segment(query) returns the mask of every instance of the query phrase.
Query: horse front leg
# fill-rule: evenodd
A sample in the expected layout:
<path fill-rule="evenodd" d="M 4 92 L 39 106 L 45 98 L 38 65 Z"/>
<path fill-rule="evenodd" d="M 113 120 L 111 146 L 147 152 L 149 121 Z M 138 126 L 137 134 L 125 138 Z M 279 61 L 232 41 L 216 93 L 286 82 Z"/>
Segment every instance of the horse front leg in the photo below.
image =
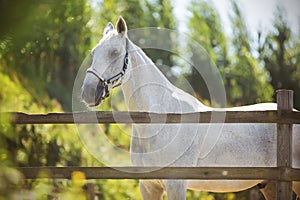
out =
<path fill-rule="evenodd" d="M 163 188 L 159 181 L 155 180 L 140 180 L 140 190 L 143 200 L 162 200 L 163 198 L 164 189 Z"/>
<path fill-rule="evenodd" d="M 260 190 L 263 194 L 266 200 L 275 200 L 276 198 L 276 194 L 277 190 L 276 189 L 277 185 L 276 181 L 266 181 L 260 184 L 259 183 Z M 296 200 L 300 200 L 299 198 L 300 194 L 300 182 L 293 182 L 293 190 L 296 194 L 297 196 Z"/>
<path fill-rule="evenodd" d="M 300 182 L 295 182 L 297 181 L 293 182 L 293 190 L 296 194 L 297 196 L 297 200 L 300 200 Z"/>
<path fill-rule="evenodd" d="M 165 187 L 165 189 L 167 193 L 167 199 L 170 200 L 184 200 L 186 199 L 187 181 L 181 180 L 166 180 L 164 181 Z"/>
<path fill-rule="evenodd" d="M 275 181 L 265 181 L 258 185 L 258 186 L 260 190 L 263 194 L 266 200 L 276 200 L 276 185 L 277 185 Z"/>

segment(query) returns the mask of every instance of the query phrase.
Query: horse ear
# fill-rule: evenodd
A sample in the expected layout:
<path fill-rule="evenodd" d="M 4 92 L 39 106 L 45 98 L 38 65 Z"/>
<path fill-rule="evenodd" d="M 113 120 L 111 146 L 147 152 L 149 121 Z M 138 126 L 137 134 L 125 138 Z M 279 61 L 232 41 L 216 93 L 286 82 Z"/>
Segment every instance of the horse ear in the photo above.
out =
<path fill-rule="evenodd" d="M 113 24 L 110 22 L 109 22 L 103 32 L 103 35 L 107 34 L 108 32 L 113 30 L 114 28 Z"/>
<path fill-rule="evenodd" d="M 127 28 L 125 20 L 120 16 L 117 22 L 117 25 L 116 25 L 118 33 L 124 34 L 123 35 L 127 33 Z"/>

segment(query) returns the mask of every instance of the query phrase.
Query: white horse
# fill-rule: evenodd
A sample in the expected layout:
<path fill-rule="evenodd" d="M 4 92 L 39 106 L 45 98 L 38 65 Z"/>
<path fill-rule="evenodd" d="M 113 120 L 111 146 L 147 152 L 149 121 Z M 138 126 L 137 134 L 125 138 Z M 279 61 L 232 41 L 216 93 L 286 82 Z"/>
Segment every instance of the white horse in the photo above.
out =
<path fill-rule="evenodd" d="M 217 125 L 199 124 L 171 124 L 157 125 L 141 124 L 133 126 L 130 155 L 133 165 L 140 166 L 221 166 L 225 167 L 236 166 L 257 166 L 276 166 L 276 126 L 271 124 L 223 124 L 222 129 L 222 135 Z M 143 111 L 163 113 L 170 112 L 182 113 L 207 111 L 214 110 L 202 104 L 194 97 L 172 85 L 140 48 L 133 44 L 127 37 L 127 25 L 121 16 L 116 25 L 116 30 L 110 22 L 105 29 L 102 38 L 92 51 L 93 61 L 87 72 L 82 88 L 82 97 L 88 106 L 98 106 L 109 94 L 109 90 L 121 84 L 128 111 Z M 166 190 L 168 199 L 173 200 L 182 200 L 186 198 L 186 190 L 190 189 L 202 191 L 221 192 L 232 192 L 244 190 L 260 184 L 266 199 L 274 199 L 275 183 L 259 180 L 140 180 L 140 189 L 143 199 L 148 200 L 162 199 L 163 194 Z M 293 126 L 293 167 L 300 168 L 300 126 Z M 225 110 L 241 111 L 252 110 L 276 110 L 276 103 L 266 103 L 233 108 Z M 299 197 L 300 194 L 300 182 L 293 182 L 293 189 Z"/>

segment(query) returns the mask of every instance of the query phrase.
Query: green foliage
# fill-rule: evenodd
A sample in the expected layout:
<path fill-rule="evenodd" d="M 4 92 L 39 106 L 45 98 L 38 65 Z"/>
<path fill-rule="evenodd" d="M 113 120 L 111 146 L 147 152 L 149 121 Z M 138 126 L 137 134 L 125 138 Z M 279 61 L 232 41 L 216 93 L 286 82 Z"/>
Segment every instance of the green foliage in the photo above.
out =
<path fill-rule="evenodd" d="M 74 2 L 70 0 L 64 1 L 46 1 L 36 2 L 30 7 L 34 13 L 29 19 L 28 27 L 16 27 L 6 33 L 0 41 L 0 50 L 1 66 L 4 66 L 4 70 L 10 73 L 15 72 L 22 75 L 21 83 L 27 86 L 33 85 L 39 82 L 38 88 L 42 91 L 47 90 L 51 97 L 58 99 L 66 110 L 71 110 L 71 93 L 75 76 L 80 65 L 90 46 L 90 31 L 87 25 L 90 18 L 90 8 L 86 1 L 78 1 Z M 31 93 L 35 93 L 39 90 L 32 90 Z M 9 15 L 4 19 L 10 20 Z M 30 14 L 29 9 L 27 14 Z"/>
<path fill-rule="evenodd" d="M 191 13 L 191 17 L 189 20 L 189 31 L 190 37 L 201 45 L 208 53 L 211 59 L 216 63 L 219 68 L 224 67 L 227 63 L 227 41 L 221 26 L 220 18 L 214 7 L 209 3 L 205 1 L 192 1 L 191 6 L 188 8 Z"/>
<path fill-rule="evenodd" d="M 226 80 L 228 84 L 227 89 L 228 93 L 227 94 L 232 104 L 250 104 L 264 102 L 268 101 L 272 101 L 273 90 L 272 86 L 268 82 L 268 75 L 266 72 L 259 64 L 253 56 L 251 52 L 251 48 L 250 43 L 251 39 L 249 35 L 250 35 L 245 23 L 240 9 L 236 2 L 232 1 L 233 12 L 231 16 L 231 19 L 233 27 L 233 34 L 232 43 L 234 48 L 235 54 L 231 59 L 231 65 L 228 69 L 228 73 L 226 76 Z"/>
<path fill-rule="evenodd" d="M 173 11 L 173 7 L 170 0 L 156 0 L 152 1 L 145 1 L 145 15 L 144 19 L 146 27 L 160 27 L 173 29 L 175 28 L 177 23 L 176 22 L 172 12 Z"/>
<path fill-rule="evenodd" d="M 187 74 L 187 77 L 196 94 L 195 95 L 201 99 L 211 100 L 205 81 L 203 76 L 206 76 L 211 73 L 212 66 L 212 62 L 216 63 L 218 68 L 223 76 L 225 67 L 228 65 L 227 41 L 222 29 L 219 16 L 215 9 L 211 4 L 206 1 L 192 1 L 191 5 L 189 8 L 191 15 L 188 22 L 189 32 L 191 39 L 189 46 L 192 57 L 190 58 L 193 62 L 194 66 L 198 66 L 196 71 L 195 67 L 192 67 L 189 74 Z M 196 42 L 202 46 L 205 49 L 200 51 L 198 46 L 195 46 L 194 42 Z"/>
<path fill-rule="evenodd" d="M 274 19 L 273 23 L 274 29 L 273 31 L 267 34 L 266 39 L 262 38 L 262 31 L 259 32 L 259 43 L 260 45 L 258 50 L 261 60 L 270 74 L 271 79 L 271 83 L 274 89 L 281 89 L 281 88 L 294 90 L 295 94 L 295 107 L 300 109 L 300 93 L 299 95 L 300 87 L 300 77 L 299 73 L 300 67 L 300 30 L 297 37 L 291 30 L 288 23 L 285 10 L 278 6 L 274 14 Z"/>
<path fill-rule="evenodd" d="M 173 14 L 173 7 L 170 0 L 156 0 L 152 1 L 148 0 L 145 3 L 145 13 L 143 21 L 145 21 L 144 27 L 157 27 L 175 30 L 177 26 L 176 20 Z M 148 48 L 150 49 L 143 49 L 146 53 L 153 61 L 164 74 L 170 79 L 174 78 L 170 72 L 170 69 L 174 66 L 176 62 L 174 58 L 174 53 L 172 52 L 157 48 L 155 49 Z M 153 35 L 150 33 L 144 33 L 144 37 L 156 44 L 164 44 L 164 47 L 172 51 L 176 51 L 176 41 L 172 41 L 177 38 L 172 38 L 172 36 L 167 34 L 161 37 L 157 35 L 153 40 Z"/>
<path fill-rule="evenodd" d="M 103 0 L 100 6 L 99 17 L 102 20 L 99 20 L 99 28 L 98 33 L 102 33 L 103 29 L 104 29 L 108 22 L 112 21 L 112 24 L 116 22 L 119 16 L 121 16 L 125 19 L 126 19 L 127 26 L 131 29 L 143 27 L 144 25 L 143 23 L 144 15 L 141 2 L 140 0 L 128 0 L 130 1 L 122 0 Z"/>
<path fill-rule="evenodd" d="M 28 182 L 22 183 L 22 174 L 17 170 L 12 167 L 21 166 L 34 166 L 79 165 L 81 161 L 81 154 L 82 150 L 81 144 L 76 134 L 71 126 L 61 125 L 19 125 L 13 126 L 9 123 L 10 119 L 10 115 L 1 115 L 0 122 L 0 198 L 11 199 L 15 196 L 34 195 L 42 197 L 37 199 L 46 199 L 45 194 L 52 194 L 52 191 L 47 191 L 54 187 L 51 183 L 35 182 Z M 0 84 L 3 88 L 0 92 L 0 112 L 15 111 L 21 111 L 29 113 L 37 113 L 54 111 L 61 111 L 61 108 L 56 100 L 52 100 L 45 94 L 41 97 L 41 102 L 37 101 L 31 95 L 20 83 L 17 79 L 13 80 L 7 75 L 0 72 Z M 23 191 L 25 186 L 32 189 Z M 47 103 L 47 108 L 42 105 Z M 62 190 L 68 190 L 66 188 Z"/>
<path fill-rule="evenodd" d="M 227 89 L 228 93 L 226 94 L 230 97 L 230 101 L 233 105 L 250 104 L 264 102 L 272 101 L 273 90 L 272 86 L 268 82 L 268 77 L 266 71 L 261 67 L 260 67 L 258 63 L 244 47 L 239 54 L 241 54 L 232 58 L 232 64 L 230 68 L 230 72 L 227 76 L 227 80 L 229 84 L 229 88 Z"/>
<path fill-rule="evenodd" d="M 16 190 L 21 183 L 23 178 L 21 173 L 17 170 L 13 168 L 5 166 L 2 162 L 0 165 L 0 199 L 3 200 L 8 200 L 12 199 L 16 192 Z"/>
<path fill-rule="evenodd" d="M 250 47 L 251 39 L 250 34 L 248 29 L 244 20 L 244 17 L 238 4 L 235 0 L 231 0 L 232 10 L 232 12 L 230 16 L 233 28 L 232 31 L 233 32 L 232 43 L 235 49 L 234 50 L 237 55 L 244 49 L 244 51 L 250 52 L 251 50 L 251 45 Z"/>
<path fill-rule="evenodd" d="M 142 199 L 139 190 L 139 184 L 137 180 L 100 180 L 102 181 L 98 181 L 98 183 L 101 187 L 101 191 L 103 191 L 103 199 L 108 200 L 115 200 L 124 199 L 137 200 Z"/>
<path fill-rule="evenodd" d="M 264 68 L 260 66 L 251 53 L 250 36 L 249 32 L 246 26 L 241 12 L 236 2 L 232 0 L 233 13 L 231 13 L 232 28 L 233 32 L 232 43 L 233 55 L 229 56 L 227 48 L 228 41 L 224 34 L 224 33 L 220 24 L 220 19 L 213 6 L 205 1 L 193 1 L 189 9 L 192 14 L 189 20 L 189 28 L 192 39 L 200 44 L 207 52 L 210 58 L 217 66 L 222 76 L 227 96 L 228 105 L 252 104 L 272 100 L 273 90 L 271 86 L 268 82 L 268 76 Z M 206 84 L 198 72 L 193 68 L 191 72 L 188 76 L 190 82 L 197 95 L 201 98 L 210 100 L 210 96 Z M 206 58 L 192 57 L 193 63 L 202 63 L 201 74 L 203 77 L 211 67 L 210 61 Z M 192 52 L 196 50 L 191 47 Z M 209 66 L 207 70 L 205 66 Z"/>

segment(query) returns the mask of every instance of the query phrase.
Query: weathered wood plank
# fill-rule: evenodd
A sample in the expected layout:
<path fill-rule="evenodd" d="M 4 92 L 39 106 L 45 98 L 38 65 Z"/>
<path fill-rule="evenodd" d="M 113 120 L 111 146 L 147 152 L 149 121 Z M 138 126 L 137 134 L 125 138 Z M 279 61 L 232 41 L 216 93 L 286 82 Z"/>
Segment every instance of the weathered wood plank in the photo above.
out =
<path fill-rule="evenodd" d="M 51 178 L 60 178 L 69 179 L 73 171 L 79 171 L 84 173 L 87 179 L 198 179 L 209 180 L 228 179 L 245 180 L 243 179 L 252 180 L 273 180 L 290 181 L 295 180 L 300 181 L 300 169 L 290 169 L 271 167 L 272 168 L 256 167 L 167 167 L 163 168 L 151 167 L 116 167 L 112 168 L 108 167 L 23 167 L 18 169 L 24 174 L 25 178 L 30 179 L 41 178 L 39 175 L 41 171 L 45 171 L 51 174 Z M 284 177 L 280 175 L 284 173 Z"/>
<path fill-rule="evenodd" d="M 120 111 L 116 112 L 104 111 L 100 111 L 96 112 L 89 112 L 67 113 L 59 113 L 37 114 L 29 114 L 17 112 L 7 113 L 0 113 L 0 117 L 11 115 L 11 121 L 15 124 L 71 124 L 108 123 L 183 123 L 269 123 L 300 124 L 300 112 L 292 111 L 229 111 L 225 113 L 222 111 L 205 112 L 181 114 L 173 113 L 162 114 L 142 112 L 126 112 Z M 219 117 L 217 116 L 226 116 L 224 117 Z"/>
<path fill-rule="evenodd" d="M 277 165 L 278 167 L 289 168 L 292 166 L 292 124 L 278 123 L 277 126 Z M 277 93 L 277 108 L 279 112 L 286 111 L 291 111 L 293 108 L 293 91 L 291 90 L 278 90 Z M 292 200 L 292 183 L 290 182 L 284 181 L 281 181 L 277 182 L 277 199 L 282 200 Z M 282 176 L 286 175 L 284 173 L 280 175 Z"/>

